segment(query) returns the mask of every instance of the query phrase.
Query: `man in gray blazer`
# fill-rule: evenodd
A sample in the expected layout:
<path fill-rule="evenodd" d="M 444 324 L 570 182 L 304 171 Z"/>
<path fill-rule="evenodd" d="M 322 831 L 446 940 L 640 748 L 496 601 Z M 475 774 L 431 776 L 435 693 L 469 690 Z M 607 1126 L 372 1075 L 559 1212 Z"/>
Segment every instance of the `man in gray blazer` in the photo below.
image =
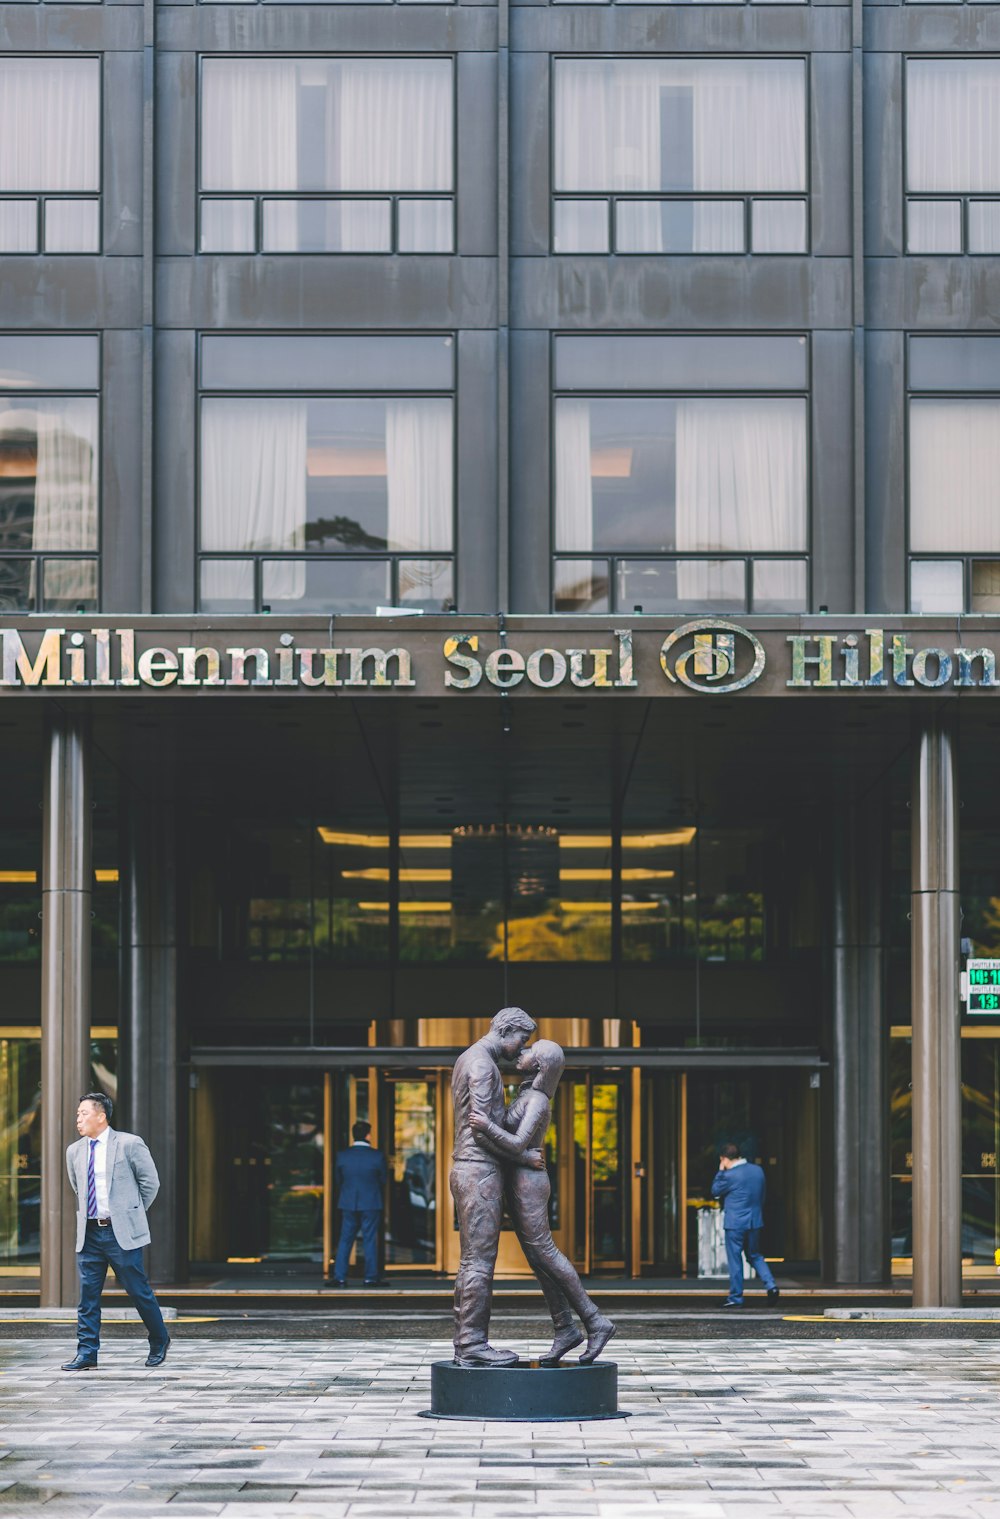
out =
<path fill-rule="evenodd" d="M 159 1191 L 159 1179 L 149 1151 L 141 1137 L 111 1129 L 112 1101 L 102 1092 L 91 1092 L 80 1100 L 75 1121 L 81 1138 L 67 1148 L 66 1159 L 70 1183 L 77 1198 L 77 1260 L 80 1283 L 77 1355 L 61 1369 L 68 1371 L 90 1370 L 97 1367 L 100 1338 L 101 1294 L 109 1264 L 137 1310 L 148 1332 L 150 1348 L 145 1367 L 157 1367 L 164 1361 L 171 1341 L 143 1265 L 142 1248 L 151 1241 L 145 1212 Z"/>

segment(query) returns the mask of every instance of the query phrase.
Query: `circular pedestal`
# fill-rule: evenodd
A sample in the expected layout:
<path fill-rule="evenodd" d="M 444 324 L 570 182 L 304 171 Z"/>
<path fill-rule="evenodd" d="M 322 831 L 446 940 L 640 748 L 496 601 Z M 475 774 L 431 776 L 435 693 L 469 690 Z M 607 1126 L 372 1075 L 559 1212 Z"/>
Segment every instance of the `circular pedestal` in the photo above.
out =
<path fill-rule="evenodd" d="M 527 1361 L 510 1367 L 460 1367 L 451 1362 L 434 1362 L 431 1367 L 431 1409 L 422 1416 L 437 1418 L 544 1422 L 589 1420 L 628 1417 L 618 1409 L 617 1394 L 618 1369 L 616 1363 L 600 1362 L 582 1366 L 576 1362 L 552 1367 L 531 1367 Z"/>

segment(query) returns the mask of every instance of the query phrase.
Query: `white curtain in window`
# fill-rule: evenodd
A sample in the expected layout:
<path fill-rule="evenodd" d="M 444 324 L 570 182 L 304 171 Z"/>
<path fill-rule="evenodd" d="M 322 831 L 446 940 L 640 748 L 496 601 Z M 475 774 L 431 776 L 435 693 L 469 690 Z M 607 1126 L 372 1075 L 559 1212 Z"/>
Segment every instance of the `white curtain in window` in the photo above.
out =
<path fill-rule="evenodd" d="M 555 115 L 555 191 L 658 192 L 670 181 L 682 184 L 689 179 L 693 191 L 805 191 L 805 66 L 800 60 L 568 60 L 557 63 Z M 661 94 L 668 88 L 692 92 L 693 161 L 688 167 L 678 161 L 681 146 L 664 140 Z M 726 211 L 702 202 L 695 210 L 695 246 L 706 252 L 730 247 L 731 237 Z M 650 219 L 641 246 L 654 251 L 662 246 L 658 211 L 651 206 L 640 211 Z"/>
<path fill-rule="evenodd" d="M 1000 192 L 1000 58 L 956 59 L 911 60 L 907 65 L 906 150 L 908 189 L 914 191 Z"/>
<path fill-rule="evenodd" d="M 387 541 L 389 549 L 424 552 L 440 552 L 452 549 L 453 489 L 452 403 L 442 400 L 399 400 L 386 403 L 386 448 L 388 511 Z"/>
<path fill-rule="evenodd" d="M 453 114 L 452 64 L 442 59 L 344 59 L 338 63 L 329 107 L 336 115 L 327 128 L 334 142 L 339 138 L 339 189 L 358 191 L 451 191 L 453 182 L 452 118 Z M 368 250 L 378 246 L 382 212 L 377 205 L 344 205 L 341 213 L 342 249 Z"/>
<path fill-rule="evenodd" d="M 202 117 L 201 190 L 242 191 L 295 190 L 298 186 L 297 70 L 295 60 L 249 59 L 206 59 L 202 66 Z"/>
<path fill-rule="evenodd" d="M 641 191 L 661 188 L 660 77 L 656 63 L 651 67 L 629 61 L 589 60 L 560 61 L 556 66 L 555 151 L 554 188 L 558 191 Z M 649 204 L 632 207 L 629 212 L 630 243 L 649 251 L 662 250 L 662 231 L 659 208 Z M 586 246 L 585 228 L 586 206 L 563 205 L 560 214 L 560 244 L 568 249 Z"/>
<path fill-rule="evenodd" d="M 805 402 L 794 399 L 686 399 L 677 403 L 676 476 L 676 548 L 682 552 L 776 552 L 804 550 L 806 543 L 806 445 Z M 678 565 L 678 591 L 682 597 L 690 592 L 683 562 Z M 790 577 L 788 595 L 797 589 Z M 702 588 L 703 574 L 698 571 L 698 585 Z"/>
<path fill-rule="evenodd" d="M 593 499 L 591 449 L 590 402 L 586 400 L 561 400 L 557 402 L 555 426 L 555 481 L 556 495 L 555 522 L 556 552 L 590 552 L 593 547 Z"/>
<path fill-rule="evenodd" d="M 98 191 L 100 187 L 100 66 L 98 60 L 86 58 L 7 58 L 0 59 L 0 191 Z"/>
<path fill-rule="evenodd" d="M 750 64 L 734 61 L 703 61 L 696 64 L 693 104 L 693 185 L 696 190 L 748 192 L 805 190 L 805 66 L 797 60 L 758 60 Z M 701 251 L 722 251 L 732 246 L 727 207 L 703 201 L 696 204 L 694 216 L 694 244 Z"/>
<path fill-rule="evenodd" d="M 287 552 L 304 550 L 307 513 L 307 402 L 293 400 L 220 398 L 203 401 L 201 440 L 201 547 L 203 551 L 277 550 Z M 305 564 L 290 562 L 269 567 L 269 590 L 279 600 L 295 599 L 304 595 Z M 236 565 L 232 593 L 216 592 L 223 599 L 237 598 L 240 566 Z"/>
<path fill-rule="evenodd" d="M 36 451 L 34 509 L 31 546 L 35 550 L 94 552 L 97 547 L 97 403 L 83 398 L 76 400 L 40 401 L 32 408 L 16 407 L 0 415 L 0 444 L 5 437 L 34 435 Z M 93 570 L 77 562 L 51 561 L 45 572 L 46 599 L 68 598 L 85 601 L 92 595 Z"/>
<path fill-rule="evenodd" d="M 910 402 L 910 546 L 916 552 L 1000 552 L 1000 399 L 986 397 L 973 399 L 915 399 Z"/>

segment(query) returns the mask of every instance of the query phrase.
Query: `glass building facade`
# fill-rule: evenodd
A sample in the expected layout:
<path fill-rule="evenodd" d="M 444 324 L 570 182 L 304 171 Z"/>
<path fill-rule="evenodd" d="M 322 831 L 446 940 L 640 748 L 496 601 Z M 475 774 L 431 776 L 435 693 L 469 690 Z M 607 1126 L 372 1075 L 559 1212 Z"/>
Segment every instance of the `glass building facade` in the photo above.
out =
<path fill-rule="evenodd" d="M 769 1252 L 830 1282 L 875 1284 L 925 1269 L 927 1239 L 943 1230 L 968 1277 L 993 1272 L 998 1203 L 1000 1019 L 961 1020 L 958 946 L 1000 958 L 990 706 L 1000 604 L 1000 337 L 1000 68 L 988 5 L 751 3 L 165 3 L 130 4 L 0 1 L 0 634 L 0 1273 L 71 1301 L 59 1163 L 80 1084 L 102 1083 L 153 1148 L 164 1179 L 151 1261 L 161 1282 L 258 1268 L 315 1277 L 328 1271 L 336 1213 L 331 1156 L 364 1114 L 390 1158 L 385 1269 L 453 1272 L 447 1074 L 455 1053 L 505 1001 L 522 1003 L 570 1053 L 547 1145 L 557 1237 L 585 1271 L 658 1278 L 697 1271 L 698 1220 L 721 1139 L 736 1138 L 769 1173 Z M 751 689 L 731 682 L 743 627 L 767 643 L 767 670 Z M 680 626 L 710 622 L 683 664 L 665 646 Z M 923 1167 L 938 1091 L 950 1139 Z M 508 1230 L 499 1269 L 523 1269 Z M 958 1197 L 959 1221 L 927 1208 Z"/>

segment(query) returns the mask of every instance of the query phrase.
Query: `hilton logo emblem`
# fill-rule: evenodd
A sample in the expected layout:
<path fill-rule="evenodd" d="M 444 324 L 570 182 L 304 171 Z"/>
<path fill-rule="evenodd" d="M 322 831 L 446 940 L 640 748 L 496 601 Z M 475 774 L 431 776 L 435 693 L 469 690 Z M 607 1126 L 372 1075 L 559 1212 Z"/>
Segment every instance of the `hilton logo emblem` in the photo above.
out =
<path fill-rule="evenodd" d="M 761 643 L 752 633 L 736 624 L 716 619 L 702 619 L 686 623 L 678 628 L 664 641 L 660 653 L 660 664 L 667 678 L 674 683 L 679 681 L 690 689 L 701 692 L 730 692 L 744 689 L 758 679 L 765 666 L 765 652 Z M 672 659 L 674 648 L 688 640 L 691 645 Z"/>

